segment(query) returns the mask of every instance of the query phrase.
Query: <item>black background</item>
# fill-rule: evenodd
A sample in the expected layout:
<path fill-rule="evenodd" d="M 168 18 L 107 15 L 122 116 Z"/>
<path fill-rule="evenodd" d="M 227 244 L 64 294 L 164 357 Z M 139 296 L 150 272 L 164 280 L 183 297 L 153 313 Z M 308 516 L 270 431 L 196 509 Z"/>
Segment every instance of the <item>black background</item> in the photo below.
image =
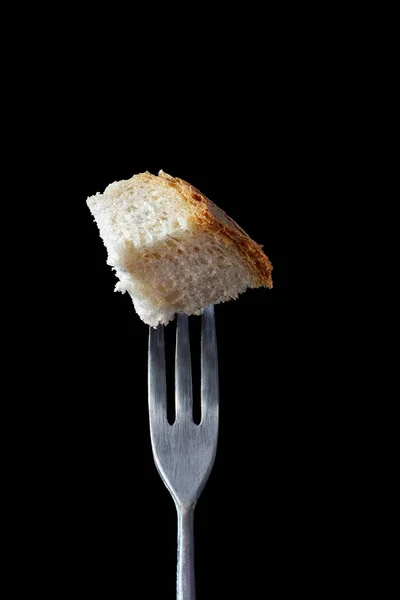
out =
<path fill-rule="evenodd" d="M 351 21 L 347 12 L 288 6 L 270 7 L 267 16 L 249 6 L 226 10 L 194 5 L 193 10 L 136 6 L 133 14 L 105 5 L 86 12 L 61 6 L 59 12 L 26 8 L 7 23 L 11 41 L 4 56 L 3 163 L 3 303 L 3 375 L 4 497 L 10 501 L 3 517 L 11 532 L 6 552 L 13 585 L 53 598 L 83 594 L 171 600 L 175 597 L 176 523 L 174 506 L 154 467 L 150 446 L 147 410 L 147 327 L 138 319 L 128 295 L 114 294 L 115 277 L 106 263 L 106 252 L 85 201 L 112 182 L 146 170 L 156 173 L 160 168 L 195 185 L 239 223 L 272 260 L 274 288 L 247 291 L 238 300 L 216 307 L 220 373 L 220 441 L 214 470 L 195 511 L 197 599 L 285 597 L 302 591 L 318 599 L 345 585 L 343 579 L 354 570 L 354 587 L 371 579 L 364 564 L 361 579 L 354 565 L 359 546 L 370 534 L 366 500 L 374 486 L 364 452 L 369 443 L 356 440 L 359 432 L 375 441 L 375 427 L 363 427 L 364 397 L 358 385 L 371 379 L 364 366 L 350 386 L 345 380 L 357 362 L 357 318 L 365 340 L 371 333 L 370 313 L 364 318 L 360 302 L 349 304 L 353 293 L 340 279 L 349 254 L 341 248 L 343 224 L 352 236 L 360 227 L 359 181 L 370 182 L 371 174 L 360 170 L 350 187 L 346 181 L 359 157 L 358 138 L 369 149 L 368 85 L 354 94 L 361 65 L 369 74 L 358 16 Z M 194 383 L 198 386 L 198 318 L 191 318 Z M 350 270 L 352 279 L 359 270 L 361 253 L 371 249 L 356 242 L 357 250 Z M 368 474 L 365 495 L 354 495 L 363 468 Z M 174 323 L 167 326 L 170 371 Z M 357 211 L 356 227 L 348 223 L 351 206 Z M 332 261 L 327 260 L 324 246 L 331 247 Z"/>

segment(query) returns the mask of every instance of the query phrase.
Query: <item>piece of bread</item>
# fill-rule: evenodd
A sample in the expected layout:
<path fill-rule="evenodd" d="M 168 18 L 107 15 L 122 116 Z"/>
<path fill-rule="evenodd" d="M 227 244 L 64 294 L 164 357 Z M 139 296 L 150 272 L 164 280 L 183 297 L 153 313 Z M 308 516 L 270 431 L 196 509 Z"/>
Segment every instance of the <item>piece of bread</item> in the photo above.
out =
<path fill-rule="evenodd" d="M 137 312 L 144 322 L 154 327 L 161 323 L 166 324 L 179 312 L 190 314 L 201 314 L 207 305 L 223 302 L 236 297 L 248 288 L 272 287 L 271 273 L 272 265 L 259 246 L 227 215 L 193 186 L 160 170 L 158 177 L 147 172 L 136 175 L 130 179 L 112 183 L 104 191 L 88 198 L 87 203 L 96 221 L 108 253 L 107 263 L 113 267 L 119 280 L 116 290 L 129 292 Z"/>

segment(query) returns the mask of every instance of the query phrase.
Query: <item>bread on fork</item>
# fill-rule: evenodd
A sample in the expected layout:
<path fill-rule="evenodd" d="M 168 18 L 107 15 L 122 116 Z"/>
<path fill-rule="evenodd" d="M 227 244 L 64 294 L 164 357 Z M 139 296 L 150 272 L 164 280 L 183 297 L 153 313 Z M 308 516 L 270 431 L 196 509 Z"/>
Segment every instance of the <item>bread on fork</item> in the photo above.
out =
<path fill-rule="evenodd" d="M 260 247 L 224 212 L 189 183 L 160 171 L 158 177 L 148 172 L 135 175 L 130 179 L 112 183 L 104 191 L 88 198 L 87 204 L 97 224 L 108 253 L 107 263 L 114 269 L 119 280 L 115 290 L 130 293 L 136 311 L 144 322 L 154 327 L 171 321 L 176 313 L 201 314 L 207 305 L 220 303 L 235 298 L 248 288 L 272 287 L 271 273 L 272 265 Z"/>

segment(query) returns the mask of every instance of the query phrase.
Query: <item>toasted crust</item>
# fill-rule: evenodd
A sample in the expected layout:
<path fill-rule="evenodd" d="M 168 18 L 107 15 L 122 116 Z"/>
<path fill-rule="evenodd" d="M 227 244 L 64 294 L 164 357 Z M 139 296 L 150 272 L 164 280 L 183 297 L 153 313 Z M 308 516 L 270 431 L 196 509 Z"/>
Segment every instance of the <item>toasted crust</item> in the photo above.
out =
<path fill-rule="evenodd" d="M 175 188 L 186 202 L 190 202 L 194 221 L 204 229 L 218 236 L 226 238 L 233 242 L 240 252 L 260 286 L 272 288 L 272 282 L 271 273 L 273 268 L 268 258 L 257 243 L 253 241 L 237 223 L 205 196 L 195 187 L 180 178 L 174 178 L 161 170 L 158 177 L 149 173 L 143 174 L 156 180 L 154 183 L 171 186 Z"/>

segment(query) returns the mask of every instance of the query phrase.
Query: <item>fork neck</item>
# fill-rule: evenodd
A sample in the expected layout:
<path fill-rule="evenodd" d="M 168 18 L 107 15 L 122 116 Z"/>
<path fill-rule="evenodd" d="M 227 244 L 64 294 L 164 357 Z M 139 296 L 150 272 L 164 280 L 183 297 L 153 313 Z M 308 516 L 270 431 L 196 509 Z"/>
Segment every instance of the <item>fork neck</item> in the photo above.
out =
<path fill-rule="evenodd" d="M 194 559 L 194 514 L 195 504 L 187 505 L 183 506 L 176 503 L 178 519 L 178 554 L 177 577 L 177 600 L 195 600 L 195 582 Z"/>

